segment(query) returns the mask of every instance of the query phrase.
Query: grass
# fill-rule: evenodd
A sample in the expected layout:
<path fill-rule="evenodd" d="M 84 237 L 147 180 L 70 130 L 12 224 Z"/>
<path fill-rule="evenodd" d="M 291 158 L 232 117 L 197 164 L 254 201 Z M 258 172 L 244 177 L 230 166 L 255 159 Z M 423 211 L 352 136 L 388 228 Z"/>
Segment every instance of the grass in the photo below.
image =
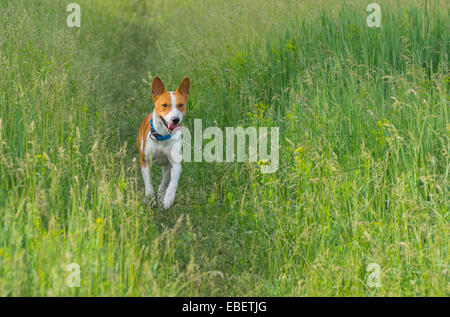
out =
<path fill-rule="evenodd" d="M 365 5 L 358 2 L 321 1 L 313 5 L 290 1 L 171 1 L 79 0 L 82 10 L 82 28 L 66 28 L 66 1 L 0 0 L 0 233 L 0 296 L 214 296 L 448 296 L 449 186 L 449 135 L 448 4 L 444 1 L 382 1 L 382 28 L 367 28 Z M 201 118 L 204 126 L 280 126 L 280 169 L 274 174 L 261 174 L 256 163 L 185 163 L 174 207 L 166 211 L 143 204 L 143 184 L 136 158 L 135 137 L 139 123 L 152 108 L 149 84 L 153 76 L 160 76 L 171 89 L 187 74 L 193 82 L 186 125 L 191 129 L 194 118 Z M 65 267 L 74 261 L 81 267 L 81 288 L 67 288 Z M 370 262 L 381 266 L 381 288 L 370 288 L 366 282 Z"/>

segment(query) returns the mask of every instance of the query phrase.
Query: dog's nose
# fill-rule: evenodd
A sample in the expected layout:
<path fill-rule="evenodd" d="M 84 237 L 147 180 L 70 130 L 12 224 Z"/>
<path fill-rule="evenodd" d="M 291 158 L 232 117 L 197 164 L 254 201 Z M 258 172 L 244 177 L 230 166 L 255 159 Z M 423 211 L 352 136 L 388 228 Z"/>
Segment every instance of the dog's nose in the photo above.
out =
<path fill-rule="evenodd" d="M 173 116 L 172 121 L 174 124 L 178 124 L 180 121 L 179 117 L 174 117 Z"/>

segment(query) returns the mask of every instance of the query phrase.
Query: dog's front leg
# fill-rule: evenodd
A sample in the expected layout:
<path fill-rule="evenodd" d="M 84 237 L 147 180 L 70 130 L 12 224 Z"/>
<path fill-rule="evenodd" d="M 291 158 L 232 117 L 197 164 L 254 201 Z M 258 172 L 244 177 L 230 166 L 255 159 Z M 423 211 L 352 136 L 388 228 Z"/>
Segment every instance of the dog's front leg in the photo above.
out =
<path fill-rule="evenodd" d="M 162 169 L 162 180 L 160 185 L 158 189 L 158 196 L 159 202 L 163 203 L 164 196 L 166 192 L 167 187 L 169 184 L 171 177 L 171 167 L 169 166 L 163 166 Z"/>
<path fill-rule="evenodd" d="M 179 163 L 174 163 L 171 168 L 170 171 L 170 182 L 168 187 L 167 188 L 164 199 L 163 203 L 163 207 L 166 209 L 170 208 L 173 204 L 177 188 L 179 179 L 181 172 L 181 164 Z"/>
<path fill-rule="evenodd" d="M 150 165 L 148 161 L 145 163 L 147 163 L 146 166 L 141 166 L 141 169 L 145 187 L 145 195 L 146 199 L 151 199 L 154 195 L 154 190 L 151 182 L 150 171 Z"/>

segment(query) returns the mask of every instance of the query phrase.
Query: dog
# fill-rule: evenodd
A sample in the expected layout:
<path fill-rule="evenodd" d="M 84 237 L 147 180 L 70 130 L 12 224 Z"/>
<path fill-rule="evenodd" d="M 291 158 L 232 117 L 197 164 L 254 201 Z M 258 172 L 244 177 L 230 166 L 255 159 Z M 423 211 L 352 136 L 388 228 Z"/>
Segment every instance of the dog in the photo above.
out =
<path fill-rule="evenodd" d="M 176 91 L 167 91 L 159 77 L 155 77 L 152 83 L 152 95 L 154 103 L 154 111 L 145 117 L 140 126 L 137 138 L 137 144 L 139 149 L 140 163 L 143 178 L 145 186 L 145 195 L 146 199 L 154 199 L 154 190 L 151 182 L 150 169 L 150 164 L 154 163 L 162 167 L 162 180 L 158 190 L 158 199 L 162 204 L 163 208 L 167 209 L 171 207 L 174 201 L 181 172 L 181 124 L 186 112 L 186 110 L 190 87 L 190 79 L 187 77 L 184 78 Z"/>

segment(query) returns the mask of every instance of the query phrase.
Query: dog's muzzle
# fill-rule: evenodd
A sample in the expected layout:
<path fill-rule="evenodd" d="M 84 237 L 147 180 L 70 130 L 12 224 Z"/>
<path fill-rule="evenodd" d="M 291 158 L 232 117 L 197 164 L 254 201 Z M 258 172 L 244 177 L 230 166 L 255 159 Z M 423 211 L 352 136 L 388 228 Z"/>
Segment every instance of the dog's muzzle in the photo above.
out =
<path fill-rule="evenodd" d="M 178 118 L 171 119 L 173 123 L 168 124 L 166 120 L 161 116 L 160 115 L 161 120 L 167 129 L 170 134 L 172 134 L 181 128 L 180 123 L 179 125 L 180 119 Z"/>

